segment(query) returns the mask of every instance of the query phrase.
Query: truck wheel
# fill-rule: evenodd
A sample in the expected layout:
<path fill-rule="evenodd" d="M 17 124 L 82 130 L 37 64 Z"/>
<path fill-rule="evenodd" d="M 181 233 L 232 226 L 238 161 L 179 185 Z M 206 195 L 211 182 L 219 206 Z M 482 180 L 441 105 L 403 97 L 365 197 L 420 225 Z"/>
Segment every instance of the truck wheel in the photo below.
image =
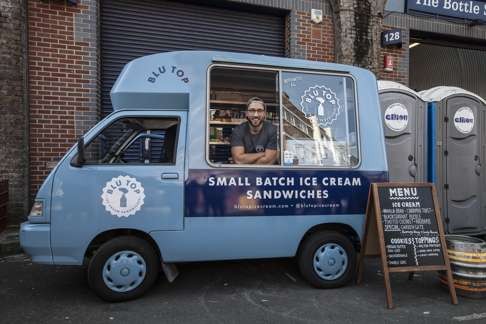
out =
<path fill-rule="evenodd" d="M 305 280 L 315 287 L 320 288 L 334 288 L 342 286 L 349 282 L 354 275 L 356 263 L 356 252 L 351 241 L 345 236 L 337 232 L 321 231 L 313 234 L 303 242 L 298 255 L 298 262 L 301 273 Z"/>
<path fill-rule="evenodd" d="M 159 273 L 160 265 L 159 259 L 153 247 L 146 241 L 140 238 L 132 236 L 121 236 L 113 239 L 103 244 L 96 252 L 90 260 L 87 271 L 88 283 L 98 296 L 107 301 L 116 302 L 133 299 L 141 296 L 152 286 L 158 277 Z"/>

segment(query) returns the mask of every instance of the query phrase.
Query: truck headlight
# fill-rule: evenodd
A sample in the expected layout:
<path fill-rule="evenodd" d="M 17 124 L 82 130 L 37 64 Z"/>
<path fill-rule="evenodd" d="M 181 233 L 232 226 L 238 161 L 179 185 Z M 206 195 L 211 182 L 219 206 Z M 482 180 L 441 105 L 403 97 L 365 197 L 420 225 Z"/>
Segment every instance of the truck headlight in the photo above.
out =
<path fill-rule="evenodd" d="M 36 200 L 33 205 L 31 211 L 29 215 L 29 217 L 39 217 L 43 215 L 43 201 Z"/>

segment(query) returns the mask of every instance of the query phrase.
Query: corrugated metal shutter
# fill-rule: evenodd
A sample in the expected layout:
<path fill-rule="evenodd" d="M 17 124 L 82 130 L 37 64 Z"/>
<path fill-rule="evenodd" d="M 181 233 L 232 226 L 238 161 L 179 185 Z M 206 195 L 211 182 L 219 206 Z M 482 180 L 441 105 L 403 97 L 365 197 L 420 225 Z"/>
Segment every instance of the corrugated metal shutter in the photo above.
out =
<path fill-rule="evenodd" d="M 418 91 L 425 90 L 437 86 L 456 86 L 475 93 L 486 99 L 486 51 L 473 49 L 443 46 L 423 43 L 410 49 L 410 87 Z"/>
<path fill-rule="evenodd" d="M 102 72 L 102 116 L 108 115 L 112 110 L 109 93 L 113 84 L 124 65 L 129 61 L 140 56 L 168 51 L 183 50 L 218 50 L 242 52 L 280 56 L 284 56 L 285 50 L 285 26 L 284 17 L 266 14 L 169 1 L 103 0 L 101 4 L 101 38 Z"/>

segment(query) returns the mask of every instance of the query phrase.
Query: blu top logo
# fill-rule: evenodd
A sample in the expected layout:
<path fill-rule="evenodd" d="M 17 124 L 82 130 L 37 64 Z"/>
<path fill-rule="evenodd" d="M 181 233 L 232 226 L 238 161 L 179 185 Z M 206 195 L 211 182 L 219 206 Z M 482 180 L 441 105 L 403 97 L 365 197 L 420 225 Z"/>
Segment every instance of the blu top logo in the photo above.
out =
<path fill-rule="evenodd" d="M 170 74 L 175 76 L 185 83 L 189 83 L 189 79 L 186 75 L 184 71 L 176 66 L 172 66 L 168 67 L 164 66 L 159 66 L 156 70 L 152 71 L 150 75 L 147 79 L 147 81 L 151 83 L 155 83 L 158 78 L 164 75 Z"/>
<path fill-rule="evenodd" d="M 391 130 L 396 132 L 400 132 L 406 129 L 408 125 L 409 116 L 407 108 L 403 104 L 399 103 L 394 103 L 388 107 L 385 111 L 384 116 L 385 125 Z"/>
<path fill-rule="evenodd" d="M 340 103 L 335 92 L 325 86 L 316 85 L 305 90 L 302 96 L 300 105 L 302 109 L 302 111 L 307 117 L 312 116 L 316 117 L 320 126 L 325 127 L 331 125 L 335 121 L 336 121 L 341 111 Z"/>
<path fill-rule="evenodd" d="M 454 117 L 453 119 L 455 128 L 461 133 L 464 134 L 468 134 L 473 130 L 474 126 L 475 118 L 473 110 L 469 107 L 461 107 L 455 112 Z"/>

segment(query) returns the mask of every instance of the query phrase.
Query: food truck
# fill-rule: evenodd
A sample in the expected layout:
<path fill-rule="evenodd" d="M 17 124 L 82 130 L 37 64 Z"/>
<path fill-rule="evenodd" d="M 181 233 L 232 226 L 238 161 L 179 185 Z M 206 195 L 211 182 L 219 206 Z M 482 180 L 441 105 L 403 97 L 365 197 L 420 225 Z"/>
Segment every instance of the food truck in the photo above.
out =
<path fill-rule="evenodd" d="M 34 262 L 59 265 L 86 265 L 88 283 L 100 297 L 109 301 L 121 301 L 139 297 L 153 285 L 162 269 L 170 281 L 177 275 L 177 262 L 295 257 L 303 278 L 317 288 L 330 288 L 345 285 L 353 278 L 364 227 L 364 217 L 370 183 L 387 181 L 388 172 L 376 79 L 370 71 L 352 66 L 249 54 L 208 51 L 182 51 L 151 55 L 133 60 L 124 67 L 111 91 L 113 112 L 88 131 L 65 155 L 50 173 L 40 188 L 27 221 L 20 226 L 21 245 Z M 240 164 L 233 156 L 233 130 L 249 121 L 248 100 L 255 97 L 264 103 L 264 111 L 257 112 L 273 129 L 277 155 L 272 164 Z"/>

